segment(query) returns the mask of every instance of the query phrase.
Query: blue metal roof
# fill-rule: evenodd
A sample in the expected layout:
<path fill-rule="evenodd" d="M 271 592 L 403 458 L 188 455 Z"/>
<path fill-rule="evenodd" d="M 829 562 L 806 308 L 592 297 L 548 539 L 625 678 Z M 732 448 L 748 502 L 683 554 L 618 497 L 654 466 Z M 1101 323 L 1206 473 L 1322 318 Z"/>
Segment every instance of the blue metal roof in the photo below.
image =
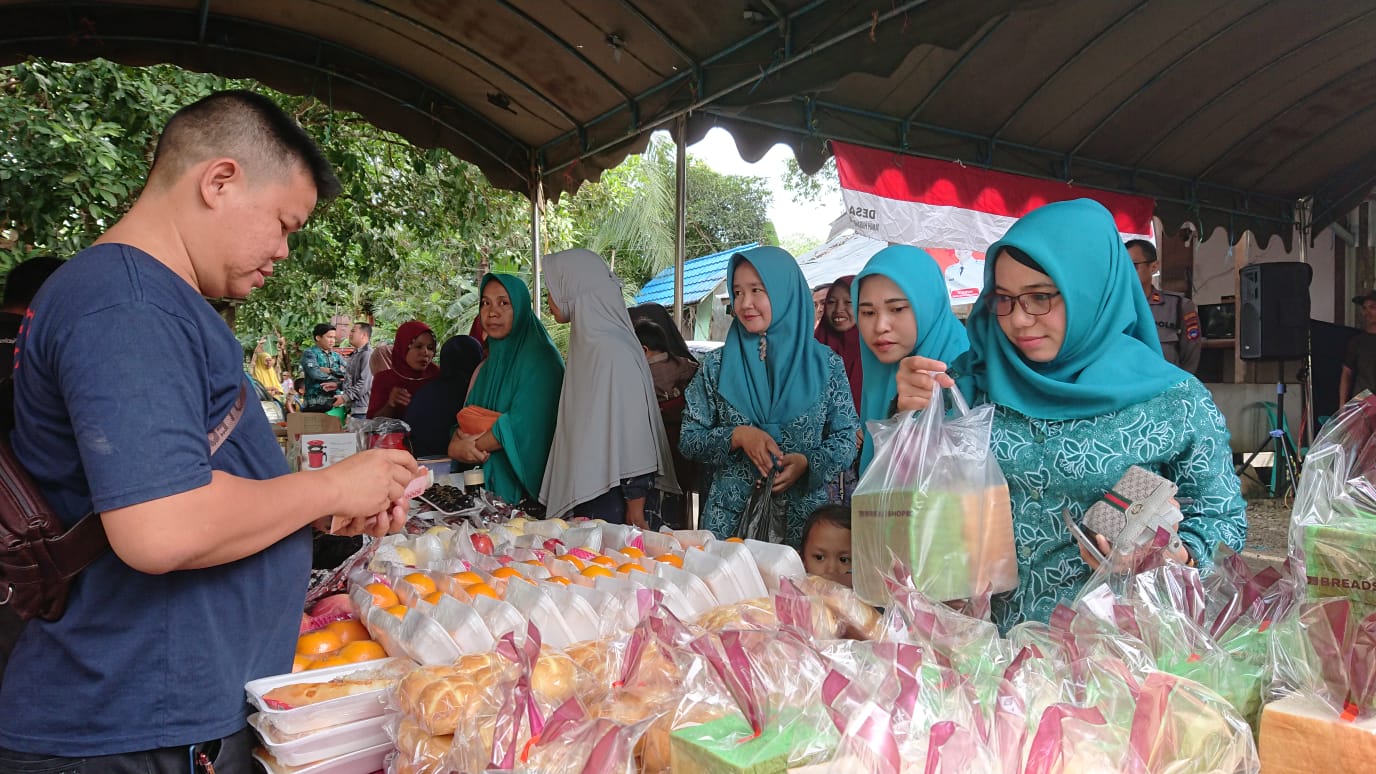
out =
<path fill-rule="evenodd" d="M 720 252 L 703 256 L 686 261 L 684 265 L 684 291 L 683 296 L 685 304 L 696 304 L 725 279 L 731 255 L 757 247 L 759 243 L 750 243 Z M 660 272 L 644 285 L 635 298 L 635 304 L 656 303 L 665 306 L 672 305 L 674 296 L 674 268 L 670 267 Z"/>

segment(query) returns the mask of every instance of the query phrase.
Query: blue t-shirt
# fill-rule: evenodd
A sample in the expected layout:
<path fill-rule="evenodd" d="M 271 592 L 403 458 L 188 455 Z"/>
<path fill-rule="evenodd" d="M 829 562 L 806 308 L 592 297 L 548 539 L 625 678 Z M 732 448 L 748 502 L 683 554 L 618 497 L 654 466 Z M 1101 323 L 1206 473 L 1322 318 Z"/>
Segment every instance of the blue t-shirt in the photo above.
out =
<path fill-rule="evenodd" d="M 210 483 L 212 469 L 259 481 L 288 473 L 285 459 L 263 414 L 250 399 L 236 428 L 212 459 L 206 435 L 229 413 L 244 379 L 241 347 L 223 320 L 193 288 L 161 263 L 134 247 L 106 244 L 85 249 L 56 272 L 34 300 L 16 351 L 16 426 L 11 439 L 17 455 L 69 526 L 90 510 L 106 511 L 193 490 Z M 0 747 L 31 753 L 90 756 L 189 744 L 225 736 L 245 727 L 244 684 L 251 679 L 289 671 L 310 571 L 310 529 L 303 529 L 258 554 L 226 565 L 154 576 L 134 571 L 109 551 L 77 577 L 65 614 L 58 622 L 31 621 L 16 646 L 0 689 Z"/>

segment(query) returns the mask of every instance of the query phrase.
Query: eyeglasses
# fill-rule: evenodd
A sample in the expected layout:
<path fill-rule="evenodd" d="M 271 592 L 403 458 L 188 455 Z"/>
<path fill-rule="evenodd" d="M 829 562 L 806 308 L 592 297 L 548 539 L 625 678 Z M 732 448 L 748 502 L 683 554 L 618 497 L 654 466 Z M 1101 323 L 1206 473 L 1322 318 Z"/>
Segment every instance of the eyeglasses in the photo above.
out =
<path fill-rule="evenodd" d="M 1138 266 L 1149 265 L 1156 262 L 1155 261 L 1151 261 L 1136 261 L 1132 262 L 1134 266 Z"/>
<path fill-rule="evenodd" d="M 1027 315 L 1038 316 L 1047 314 L 1051 310 L 1052 300 L 1062 295 L 1060 292 L 1030 292 L 1012 296 L 1001 294 L 993 294 L 993 308 L 996 315 L 1000 317 L 1007 316 L 1012 313 L 1015 300 Z"/>

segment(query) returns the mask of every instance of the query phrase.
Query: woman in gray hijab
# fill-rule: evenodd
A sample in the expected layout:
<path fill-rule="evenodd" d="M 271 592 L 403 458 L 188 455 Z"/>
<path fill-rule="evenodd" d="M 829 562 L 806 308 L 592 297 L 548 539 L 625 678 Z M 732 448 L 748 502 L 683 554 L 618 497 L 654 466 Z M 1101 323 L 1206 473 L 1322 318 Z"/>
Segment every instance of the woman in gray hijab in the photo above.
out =
<path fill-rule="evenodd" d="M 645 499 L 652 488 L 678 494 L 670 451 L 646 358 L 629 319 L 620 283 L 602 258 L 589 250 L 575 249 L 555 253 L 544 258 L 549 305 L 556 321 L 571 323 L 567 362 L 555 433 L 540 495 L 551 519 L 568 513 L 646 528 Z"/>

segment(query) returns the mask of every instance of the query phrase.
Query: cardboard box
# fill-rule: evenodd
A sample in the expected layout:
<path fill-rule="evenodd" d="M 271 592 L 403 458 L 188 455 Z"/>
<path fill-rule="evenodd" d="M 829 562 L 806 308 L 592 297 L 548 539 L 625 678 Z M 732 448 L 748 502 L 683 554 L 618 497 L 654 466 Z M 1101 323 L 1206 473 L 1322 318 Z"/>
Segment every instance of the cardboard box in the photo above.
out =
<path fill-rule="evenodd" d="M 300 436 L 307 433 L 318 434 L 336 434 L 341 432 L 342 428 L 338 419 L 325 413 L 307 412 L 295 412 L 287 415 L 287 436 L 289 448 L 296 449 Z"/>
<path fill-rule="evenodd" d="M 297 470 L 319 470 L 337 463 L 359 451 L 357 435 L 353 433 L 321 433 L 317 434 L 301 434 L 297 448 Z"/>
<path fill-rule="evenodd" d="M 1376 771 L 1376 717 L 1352 722 L 1344 720 L 1330 707 L 1313 697 L 1296 695 L 1265 705 L 1261 716 L 1258 747 L 1262 774 L 1309 774 L 1313 772 Z"/>

